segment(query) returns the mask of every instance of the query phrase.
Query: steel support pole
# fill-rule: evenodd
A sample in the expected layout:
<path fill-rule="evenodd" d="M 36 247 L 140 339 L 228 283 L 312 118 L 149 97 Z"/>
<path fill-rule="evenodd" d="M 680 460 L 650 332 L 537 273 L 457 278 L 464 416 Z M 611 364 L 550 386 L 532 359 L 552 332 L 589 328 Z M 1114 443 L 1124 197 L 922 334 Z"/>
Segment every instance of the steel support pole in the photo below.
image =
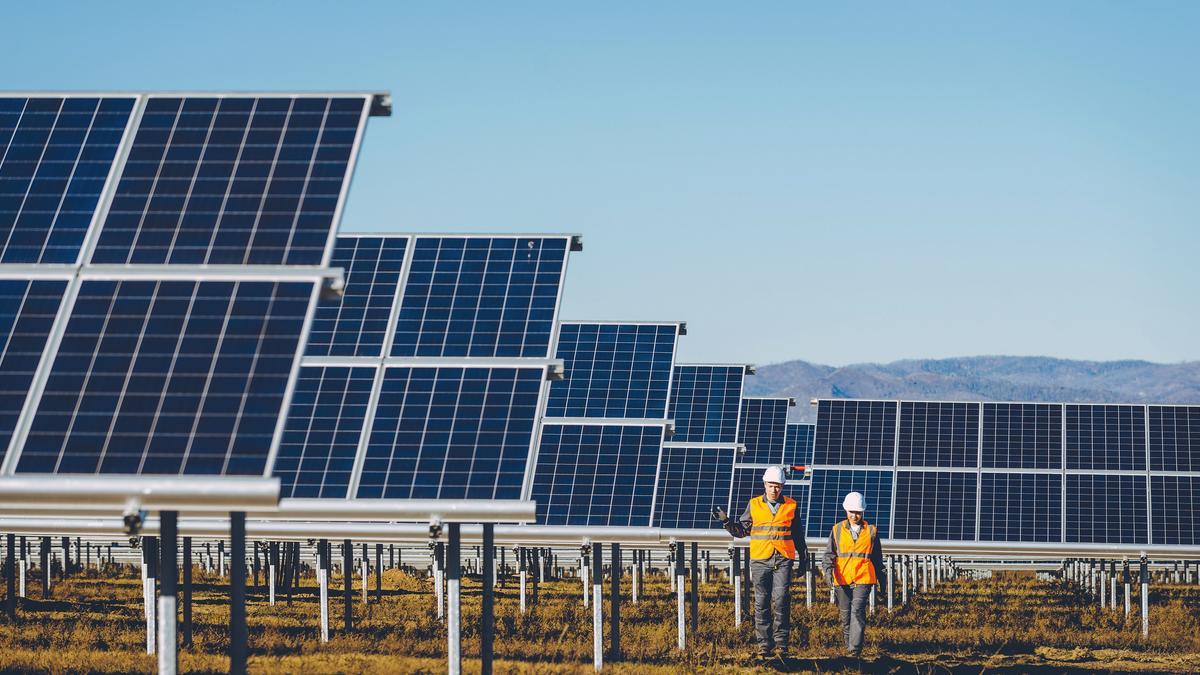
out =
<path fill-rule="evenodd" d="M 50 543 L 50 537 L 42 537 L 40 546 L 41 570 L 43 579 L 42 596 L 43 599 L 49 599 L 51 586 Z"/>
<path fill-rule="evenodd" d="M 483 553 L 482 588 L 481 637 L 480 655 L 481 659 L 481 675 L 492 675 L 493 667 L 494 605 L 494 579 L 495 567 L 494 524 L 486 522 L 483 526 L 482 541 Z"/>
<path fill-rule="evenodd" d="M 750 601 L 751 589 L 750 577 L 749 548 L 742 549 L 741 557 L 743 562 L 741 573 L 742 573 L 742 614 L 749 621 L 753 621 L 753 616 L 750 609 L 751 605 Z"/>
<path fill-rule="evenodd" d="M 894 564 L 894 556 L 887 556 L 887 573 L 886 577 L 887 589 L 887 609 L 889 614 L 893 611 L 894 593 Z"/>
<path fill-rule="evenodd" d="M 610 608 L 610 645 L 609 660 L 614 662 L 620 659 L 621 654 L 620 639 L 620 588 L 622 557 L 619 543 L 611 543 L 610 577 L 611 581 Z"/>
<path fill-rule="evenodd" d="M 382 576 L 383 568 L 382 564 L 383 548 L 383 543 L 377 543 L 375 552 L 376 554 L 376 603 L 382 603 Z"/>
<path fill-rule="evenodd" d="M 1122 580 L 1124 585 L 1124 608 L 1126 618 L 1131 614 L 1131 577 L 1128 559 L 1123 560 Z"/>
<path fill-rule="evenodd" d="M 734 593 L 734 608 L 735 628 L 740 627 L 742 622 L 741 599 L 742 588 L 741 587 L 741 571 L 740 548 L 736 547 L 731 547 L 730 551 L 731 565 L 731 576 L 733 581 Z"/>
<path fill-rule="evenodd" d="M 460 602 L 461 562 L 461 524 L 456 522 L 452 522 L 447 525 L 448 536 L 447 557 L 447 613 L 448 671 L 449 675 L 461 675 L 461 606 Z"/>
<path fill-rule="evenodd" d="M 348 633 L 352 630 L 353 626 L 352 610 L 353 590 L 352 586 L 353 566 L 353 551 L 351 539 L 343 539 L 343 600 L 344 630 Z"/>
<path fill-rule="evenodd" d="M 183 611 L 181 647 L 192 647 L 192 538 L 184 536 L 183 541 L 183 555 L 182 559 L 183 577 Z"/>
<path fill-rule="evenodd" d="M 178 512 L 168 511 L 160 513 L 159 579 L 161 591 L 158 600 L 158 672 L 162 675 L 175 675 L 178 665 L 177 644 L 177 582 L 178 576 L 177 565 Z"/>
<path fill-rule="evenodd" d="M 592 590 L 593 596 L 592 600 L 593 620 L 593 652 L 594 668 L 598 673 L 603 667 L 603 641 L 602 584 L 603 578 L 602 555 L 602 545 L 598 543 L 591 546 L 592 562 L 592 577 L 593 585 Z"/>
<path fill-rule="evenodd" d="M 330 543 L 323 539 L 318 542 L 318 566 L 317 575 L 319 587 L 319 626 L 320 640 L 323 644 L 329 641 L 329 617 L 328 594 L 331 564 Z"/>
<path fill-rule="evenodd" d="M 700 561 L 698 547 L 698 543 L 694 542 L 691 545 L 691 580 L 690 584 L 691 592 L 690 605 L 691 623 L 691 628 L 693 635 L 698 634 L 699 600 L 700 589 L 699 584 L 699 569 Z"/>
<path fill-rule="evenodd" d="M 16 541 L 16 534 L 9 533 L 6 537 L 6 568 L 5 568 L 7 591 L 5 606 L 6 612 L 10 620 L 15 622 L 17 616 L 16 589 L 16 576 L 17 556 L 15 555 Z"/>
<path fill-rule="evenodd" d="M 680 543 L 675 546 L 674 559 L 675 567 L 673 577 L 675 581 L 675 588 L 677 603 L 677 616 L 678 628 L 677 635 L 678 649 L 682 651 L 686 649 L 686 633 L 684 576 L 685 572 L 684 563 L 685 552 L 684 544 Z"/>
<path fill-rule="evenodd" d="M 815 562 L 812 555 L 806 551 L 802 554 L 807 557 L 807 569 L 805 575 L 805 594 L 806 608 L 811 609 L 814 598 L 815 576 Z"/>
<path fill-rule="evenodd" d="M 519 548 L 514 551 L 517 559 L 519 582 L 519 606 L 521 615 L 526 613 L 527 603 L 526 593 L 527 579 L 526 560 L 527 562 L 527 550 L 523 548 Z"/>
<path fill-rule="evenodd" d="M 1148 638 L 1149 629 L 1148 604 L 1148 593 L 1150 580 L 1147 555 L 1143 554 L 1140 558 L 1141 601 L 1142 617 L 1142 638 Z"/>
<path fill-rule="evenodd" d="M 231 591 L 230 646 L 230 672 L 236 675 L 245 675 L 247 666 L 248 644 L 248 636 L 246 620 L 245 593 L 245 513 L 241 512 L 232 512 L 230 516 L 231 551 L 230 582 Z"/>

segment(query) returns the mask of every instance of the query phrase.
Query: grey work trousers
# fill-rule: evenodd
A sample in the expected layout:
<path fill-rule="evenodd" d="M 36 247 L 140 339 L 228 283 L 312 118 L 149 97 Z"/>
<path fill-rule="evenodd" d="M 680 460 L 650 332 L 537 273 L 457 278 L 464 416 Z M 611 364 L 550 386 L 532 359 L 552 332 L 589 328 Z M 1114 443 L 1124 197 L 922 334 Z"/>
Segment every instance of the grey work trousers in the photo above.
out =
<path fill-rule="evenodd" d="M 857 654 L 861 653 L 866 625 L 866 610 L 872 586 L 864 584 L 835 586 L 837 600 L 846 648 L 849 653 Z"/>
<path fill-rule="evenodd" d="M 749 564 L 755 595 L 755 627 L 759 652 L 768 652 L 777 647 L 784 650 L 788 649 L 790 634 L 790 585 L 794 561 L 775 551 L 770 558 L 761 560 L 750 560 Z"/>

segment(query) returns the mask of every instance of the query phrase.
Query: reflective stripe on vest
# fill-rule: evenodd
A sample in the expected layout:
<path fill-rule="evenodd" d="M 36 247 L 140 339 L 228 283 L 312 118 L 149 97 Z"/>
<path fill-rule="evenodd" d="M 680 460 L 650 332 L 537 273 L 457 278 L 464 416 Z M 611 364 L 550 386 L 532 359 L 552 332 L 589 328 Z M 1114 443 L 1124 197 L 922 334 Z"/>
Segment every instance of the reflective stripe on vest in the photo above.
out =
<path fill-rule="evenodd" d="M 749 507 L 752 523 L 750 530 L 750 559 L 755 560 L 769 559 L 775 551 L 788 558 L 796 559 L 795 543 L 792 539 L 792 529 L 796 512 L 796 503 L 793 499 L 785 497 L 774 514 L 763 497 L 759 496 L 750 500 Z"/>
<path fill-rule="evenodd" d="M 834 572 L 835 581 L 838 585 L 861 584 L 872 585 L 876 583 L 876 572 L 870 558 L 873 548 L 873 540 L 876 534 L 876 527 L 865 522 L 856 540 L 852 535 L 848 521 L 842 521 L 834 526 L 832 535 L 837 545 L 837 557 Z"/>

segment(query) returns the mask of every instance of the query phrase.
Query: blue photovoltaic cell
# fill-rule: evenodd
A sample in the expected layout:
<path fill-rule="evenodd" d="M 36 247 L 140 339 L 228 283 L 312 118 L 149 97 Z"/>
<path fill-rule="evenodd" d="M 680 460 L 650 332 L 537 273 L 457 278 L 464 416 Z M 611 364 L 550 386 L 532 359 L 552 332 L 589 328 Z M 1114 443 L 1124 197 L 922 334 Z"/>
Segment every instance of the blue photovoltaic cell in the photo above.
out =
<path fill-rule="evenodd" d="M 813 472 L 810 490 L 809 518 L 806 537 L 828 537 L 834 524 L 846 518 L 842 503 L 847 492 L 858 491 L 864 495 L 867 507 L 866 520 L 877 526 L 881 538 L 889 537 L 889 531 L 893 478 L 892 471 L 819 470 Z"/>
<path fill-rule="evenodd" d="M 899 471 L 896 480 L 895 510 L 893 515 L 891 536 L 898 539 L 960 541 L 975 539 L 977 476 L 976 472 L 943 472 Z"/>
<path fill-rule="evenodd" d="M 1058 542 L 1062 540 L 1061 518 L 1062 478 L 1061 474 L 1007 473 L 983 472 L 981 479 L 980 541 Z"/>
<path fill-rule="evenodd" d="M 1067 543 L 1115 543 L 1130 544 L 1147 543 L 1147 484 L 1145 475 L 1114 475 L 1110 474 L 1090 475 L 1067 474 L 1066 495 L 1067 517 Z"/>
<path fill-rule="evenodd" d="M 683 365 L 675 367 L 669 416 L 676 423 L 672 441 L 698 443 L 736 443 L 743 381 L 745 366 L 710 366 Z"/>
<path fill-rule="evenodd" d="M 92 98 L 86 97 L 10 98 L 0 97 L 0 263 L 76 263 L 134 104 L 134 98 Z"/>
<path fill-rule="evenodd" d="M 815 425 L 809 424 L 788 423 L 787 427 L 783 459 L 782 463 L 787 466 L 808 466 L 812 465 L 815 436 Z"/>
<path fill-rule="evenodd" d="M 743 463 L 782 463 L 787 429 L 787 417 L 790 400 L 786 398 L 747 398 L 742 400 L 742 408 L 739 441 L 745 445 L 745 452 L 739 460 Z"/>
<path fill-rule="evenodd" d="M 408 241 L 407 237 L 338 237 L 330 265 L 345 270 L 345 284 L 342 296 L 320 300 L 313 320 L 306 352 L 306 356 L 351 356 L 382 357 L 382 348 L 391 315 Z"/>
<path fill-rule="evenodd" d="M 365 97 L 157 97 L 149 97 L 92 259 L 92 263 L 129 264 L 219 264 L 322 265 L 339 201 L 350 170 L 350 158 L 360 129 Z"/>
<path fill-rule="evenodd" d="M 1157 544 L 1194 546 L 1200 544 L 1200 476 L 1151 476 L 1151 497 L 1155 514 L 1164 514 L 1166 522 L 1153 528 L 1152 533 L 1153 543 Z"/>
<path fill-rule="evenodd" d="M 983 403 L 982 464 L 984 468 L 1062 468 L 1062 405 L 1052 404 L 1003 403 Z"/>
<path fill-rule="evenodd" d="M 657 484 L 654 523 L 659 528 L 676 528 L 721 529 L 721 524 L 710 514 L 714 507 L 725 508 L 730 498 L 730 478 L 735 450 L 723 448 L 702 448 L 669 446 L 662 448 Z"/>
<path fill-rule="evenodd" d="M 4 459 L 36 369 L 42 357 L 50 331 L 61 303 L 66 286 L 66 281 L 54 280 L 7 280 L 0 280 L 0 463 Z"/>
<path fill-rule="evenodd" d="M 563 425 L 549 424 L 543 426 L 533 483 L 532 498 L 537 504 L 537 523 L 547 525 L 603 526 L 650 526 L 652 496 L 655 491 L 655 477 L 663 431 L 663 426 L 601 425 Z"/>
<path fill-rule="evenodd" d="M 898 465 L 903 466 L 930 467 L 973 467 L 979 464 L 979 403 L 901 402 L 900 407 L 900 421 L 898 451 Z"/>
<path fill-rule="evenodd" d="M 1193 472 L 1200 471 L 1200 406 L 1149 406 L 1150 467 L 1151 471 L 1184 471 Z"/>
<path fill-rule="evenodd" d="M 18 473 L 151 474 L 190 475 L 263 475 L 314 288 L 312 282 L 141 281 L 92 281 L 83 281 L 17 467 Z"/>
<path fill-rule="evenodd" d="M 1144 470 L 1146 465 L 1145 406 L 1128 405 L 1079 405 L 1067 404 L 1065 408 L 1067 469 L 1119 470 Z"/>
<path fill-rule="evenodd" d="M 896 401 L 820 400 L 818 404 L 814 461 L 815 465 L 893 466 L 895 457 Z"/>
<path fill-rule="evenodd" d="M 608 324 L 564 323 L 560 327 L 557 357 L 564 360 L 567 379 L 551 383 L 546 417 L 649 418 L 665 418 L 678 328 L 677 324 Z"/>
<path fill-rule="evenodd" d="M 358 498 L 519 499 L 530 450 L 544 368 L 388 367 L 384 375 L 357 494 Z"/>
<path fill-rule="evenodd" d="M 731 517 L 739 519 L 747 507 L 750 499 L 763 496 L 764 491 L 763 483 L 761 479 L 766 466 L 743 467 L 735 466 L 733 470 L 732 486 L 730 504 L 728 511 Z M 784 495 L 793 499 L 797 502 L 797 512 L 802 521 L 807 518 L 808 502 L 808 485 L 789 480 L 783 491 Z"/>
<path fill-rule="evenodd" d="M 347 494 L 376 371 L 373 367 L 305 367 L 300 370 L 272 474 L 281 480 L 280 496 L 284 498 L 345 498 Z"/>
<path fill-rule="evenodd" d="M 391 355 L 397 357 L 527 357 L 548 358 L 569 241 L 566 237 L 527 238 L 523 237 L 423 237 L 416 239 L 410 271 L 406 280 Z"/>

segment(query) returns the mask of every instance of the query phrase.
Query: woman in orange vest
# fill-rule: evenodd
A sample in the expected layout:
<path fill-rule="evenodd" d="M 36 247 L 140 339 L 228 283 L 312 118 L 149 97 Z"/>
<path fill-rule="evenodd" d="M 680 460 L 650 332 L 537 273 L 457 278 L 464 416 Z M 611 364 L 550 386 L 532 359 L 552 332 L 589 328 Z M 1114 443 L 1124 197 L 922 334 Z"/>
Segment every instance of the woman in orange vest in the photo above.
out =
<path fill-rule="evenodd" d="M 877 528 L 864 519 L 866 504 L 862 493 L 852 492 L 847 494 L 843 502 L 846 518 L 833 526 L 827 549 L 824 553 L 822 565 L 825 578 L 834 585 L 848 656 L 859 658 L 861 654 L 866 622 L 866 608 L 872 588 L 878 583 L 882 587 L 885 582 L 882 550 L 879 540 Z"/>
<path fill-rule="evenodd" d="M 759 658 L 770 658 L 775 651 L 781 659 L 788 658 L 790 635 L 790 584 L 793 573 L 802 575 L 808 571 L 808 557 L 804 539 L 804 526 L 798 513 L 796 501 L 782 495 L 785 480 L 781 467 L 771 466 L 763 474 L 764 494 L 751 499 L 738 521 L 731 520 L 720 508 L 714 511 L 727 531 L 736 538 L 750 536 L 750 571 L 755 594 L 755 624 Z"/>

